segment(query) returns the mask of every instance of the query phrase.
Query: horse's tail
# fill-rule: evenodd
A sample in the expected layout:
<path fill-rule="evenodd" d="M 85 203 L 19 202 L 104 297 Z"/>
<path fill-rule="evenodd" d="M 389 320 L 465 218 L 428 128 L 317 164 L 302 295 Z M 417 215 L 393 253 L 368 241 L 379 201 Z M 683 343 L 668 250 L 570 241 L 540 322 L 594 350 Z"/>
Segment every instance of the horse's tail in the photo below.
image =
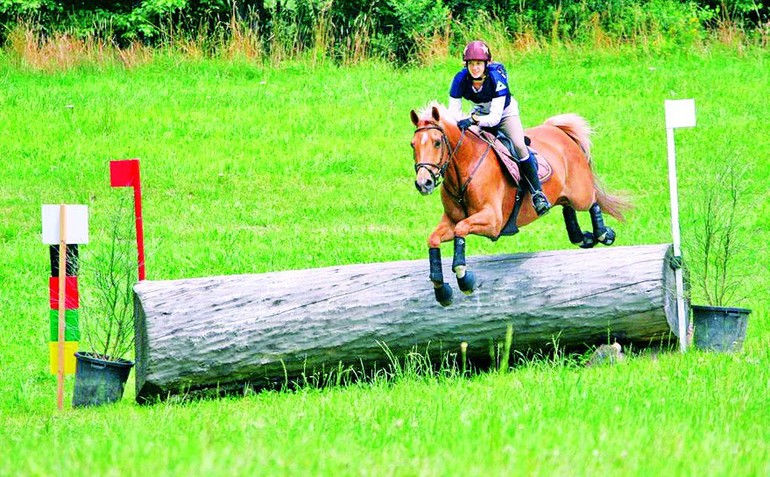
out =
<path fill-rule="evenodd" d="M 569 113 L 551 117 L 546 120 L 545 124 L 559 128 L 575 142 L 576 142 L 583 152 L 590 165 L 591 162 L 591 148 L 592 144 L 590 138 L 593 130 L 584 118 L 574 113 Z"/>
<path fill-rule="evenodd" d="M 590 136 L 593 132 L 593 130 L 584 118 L 574 113 L 568 113 L 551 117 L 546 120 L 544 124 L 559 128 L 573 140 L 582 150 L 590 166 L 591 164 L 591 144 Z M 594 185 L 597 201 L 602 210 L 623 223 L 625 219 L 623 212 L 633 208 L 632 202 L 619 195 L 611 195 L 606 192 L 592 168 L 592 172 Z"/>
<path fill-rule="evenodd" d="M 625 222 L 624 211 L 632 210 L 633 204 L 627 199 L 620 195 L 613 195 L 609 194 L 605 191 L 596 174 L 592 171 L 594 182 L 594 188 L 596 195 L 597 202 L 602 210 L 621 222 Z"/>

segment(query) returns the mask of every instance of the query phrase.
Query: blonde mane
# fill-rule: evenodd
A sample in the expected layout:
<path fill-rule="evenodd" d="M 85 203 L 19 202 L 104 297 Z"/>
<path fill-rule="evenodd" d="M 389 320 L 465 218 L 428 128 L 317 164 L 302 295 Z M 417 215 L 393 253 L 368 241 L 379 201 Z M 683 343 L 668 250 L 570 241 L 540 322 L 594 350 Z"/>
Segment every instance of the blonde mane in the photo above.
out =
<path fill-rule="evenodd" d="M 436 107 L 439 112 L 440 117 L 445 118 L 451 118 L 448 108 L 436 100 L 433 100 L 427 105 L 417 113 L 418 117 L 421 121 L 428 121 L 433 122 L 434 120 L 432 116 L 432 108 Z"/>

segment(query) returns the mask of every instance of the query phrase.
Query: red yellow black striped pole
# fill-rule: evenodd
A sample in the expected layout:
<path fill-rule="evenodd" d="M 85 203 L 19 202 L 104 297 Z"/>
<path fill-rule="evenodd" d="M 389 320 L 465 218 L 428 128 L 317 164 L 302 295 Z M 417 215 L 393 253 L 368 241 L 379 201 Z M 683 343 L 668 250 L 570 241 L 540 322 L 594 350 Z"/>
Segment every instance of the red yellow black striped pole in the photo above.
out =
<path fill-rule="evenodd" d="M 57 375 L 57 407 L 63 409 L 63 394 L 65 375 L 74 373 L 76 368 L 75 352 L 77 352 L 80 335 L 78 323 L 79 298 L 77 281 L 78 257 L 77 243 L 88 243 L 87 220 L 87 207 L 83 205 L 43 205 L 43 242 L 49 245 L 51 268 L 51 274 L 49 280 L 49 302 L 50 306 L 49 347 L 50 369 L 51 373 Z"/>

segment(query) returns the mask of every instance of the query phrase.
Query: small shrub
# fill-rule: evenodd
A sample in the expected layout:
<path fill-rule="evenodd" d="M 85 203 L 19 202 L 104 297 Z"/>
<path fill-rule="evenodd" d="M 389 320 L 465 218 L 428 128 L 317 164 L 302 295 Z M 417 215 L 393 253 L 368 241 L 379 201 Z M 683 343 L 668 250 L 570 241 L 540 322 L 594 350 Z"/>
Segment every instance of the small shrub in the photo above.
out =
<path fill-rule="evenodd" d="M 134 310 L 133 287 L 137 280 L 136 256 L 132 221 L 128 220 L 131 215 L 128 199 L 124 199 L 107 228 L 108 236 L 100 238 L 97 233 L 92 239 L 92 243 L 86 248 L 81 261 L 81 273 L 83 286 L 81 304 L 82 338 L 89 351 L 94 353 L 101 359 L 124 359 L 134 351 Z"/>
<path fill-rule="evenodd" d="M 741 283 L 746 276 L 742 268 L 749 258 L 744 255 L 746 250 L 742 214 L 752 207 L 748 204 L 747 189 L 748 178 L 745 167 L 729 162 L 722 170 L 705 179 L 702 184 L 703 196 L 699 198 L 692 220 L 687 225 L 691 228 L 686 235 L 685 249 L 687 262 L 692 276 L 691 282 L 694 287 L 693 298 L 705 300 L 708 305 L 720 307 L 738 303 L 747 297 L 742 294 Z"/>

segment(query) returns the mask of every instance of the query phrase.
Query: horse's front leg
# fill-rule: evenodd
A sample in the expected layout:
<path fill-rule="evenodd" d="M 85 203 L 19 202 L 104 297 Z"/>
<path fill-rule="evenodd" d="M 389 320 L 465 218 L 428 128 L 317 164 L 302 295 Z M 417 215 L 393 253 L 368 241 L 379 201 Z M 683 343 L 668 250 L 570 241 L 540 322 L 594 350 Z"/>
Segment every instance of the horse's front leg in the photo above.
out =
<path fill-rule="evenodd" d="M 442 267 L 440 245 L 442 242 L 446 242 L 454 238 L 454 223 L 450 220 L 446 214 L 443 214 L 440 222 L 429 238 L 429 254 L 430 280 L 433 282 L 435 298 L 442 306 L 449 306 L 452 302 L 452 288 L 444 281 Z"/>
<path fill-rule="evenodd" d="M 462 292 L 468 295 L 473 292 L 476 284 L 476 279 L 475 274 L 467 269 L 465 257 L 465 238 L 455 236 L 454 241 L 454 251 L 452 269 L 456 276 L 458 286 Z"/>
<path fill-rule="evenodd" d="M 477 282 L 475 274 L 467 269 L 465 257 L 465 237 L 470 234 L 481 235 L 491 237 L 496 237 L 499 233 L 500 228 L 502 221 L 502 214 L 497 212 L 491 208 L 486 208 L 480 212 L 472 215 L 458 223 L 455 228 L 454 247 L 454 255 L 452 269 L 456 275 L 459 288 L 466 294 L 471 294 L 476 287 Z"/>

